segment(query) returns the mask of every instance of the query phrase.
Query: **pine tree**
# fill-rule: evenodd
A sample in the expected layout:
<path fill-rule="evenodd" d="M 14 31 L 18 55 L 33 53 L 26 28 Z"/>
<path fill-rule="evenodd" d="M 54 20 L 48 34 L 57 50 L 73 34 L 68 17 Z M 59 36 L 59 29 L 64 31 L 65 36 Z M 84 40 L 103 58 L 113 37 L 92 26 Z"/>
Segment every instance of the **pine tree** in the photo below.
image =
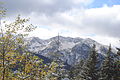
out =
<path fill-rule="evenodd" d="M 114 64 L 114 69 L 113 80 L 120 80 L 120 59 L 117 59 Z"/>
<path fill-rule="evenodd" d="M 91 50 L 89 58 L 85 61 L 87 62 L 83 65 L 83 70 L 81 70 L 81 76 L 80 74 L 81 79 L 79 80 L 98 80 L 99 76 L 98 72 L 99 70 L 98 64 L 99 64 L 98 58 L 98 54 L 96 50 L 95 49 L 96 46 L 94 44 L 93 47 Z"/>
<path fill-rule="evenodd" d="M 80 73 L 84 64 L 84 61 L 86 60 L 80 60 L 79 63 L 78 62 L 75 66 L 71 67 L 70 71 L 69 72 L 69 79 L 74 80 L 80 80 L 81 76 L 80 78 Z"/>
<path fill-rule="evenodd" d="M 52 60 L 59 65 L 56 67 L 56 71 L 55 74 L 57 75 L 55 75 L 57 78 L 57 80 L 60 80 L 65 77 L 64 73 L 67 71 L 64 69 L 64 62 L 59 58 L 63 56 L 63 55 L 60 51 L 60 43 L 61 45 L 60 41 L 60 37 L 58 33 L 57 39 L 54 41 L 55 45 L 55 51 L 53 52 L 48 53 L 49 55 L 50 57 L 51 55 Z"/>
<path fill-rule="evenodd" d="M 120 48 L 115 48 L 119 51 L 117 51 L 117 55 L 115 55 L 114 70 L 114 80 L 120 80 Z"/>
<path fill-rule="evenodd" d="M 101 69 L 101 73 L 100 71 L 101 77 L 100 75 L 100 80 L 114 80 L 114 74 L 116 74 L 115 71 L 114 58 L 114 57 L 111 51 L 111 44 L 109 47 L 108 53 L 107 51 L 106 56 L 102 64 Z"/>

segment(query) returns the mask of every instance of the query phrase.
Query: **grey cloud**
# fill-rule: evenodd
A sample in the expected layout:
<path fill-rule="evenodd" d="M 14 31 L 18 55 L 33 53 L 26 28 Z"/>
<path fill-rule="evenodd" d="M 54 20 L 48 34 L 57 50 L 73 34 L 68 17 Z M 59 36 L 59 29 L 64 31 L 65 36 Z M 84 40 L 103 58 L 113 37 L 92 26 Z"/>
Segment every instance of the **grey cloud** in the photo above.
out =
<path fill-rule="evenodd" d="M 106 35 L 111 37 L 115 37 L 119 38 L 120 36 L 120 6 L 114 6 L 110 8 L 104 8 L 106 7 L 91 9 L 86 9 L 82 11 L 81 9 L 81 11 L 77 8 L 81 8 L 81 6 L 78 6 L 82 3 L 77 4 L 73 3 L 73 0 L 50 0 L 52 1 L 49 3 L 45 3 L 44 0 L 4 0 L 5 4 L 5 6 L 8 10 L 8 12 L 10 15 L 19 14 L 19 12 L 25 14 L 29 15 L 25 17 L 30 17 L 33 22 L 36 21 L 36 25 L 37 24 L 45 26 L 51 26 L 52 30 L 54 27 L 55 29 L 58 23 L 59 27 L 64 27 L 75 31 L 87 33 L 86 34 L 94 33 L 96 35 L 100 35 L 104 36 Z M 65 13 L 63 12 L 67 12 L 64 14 L 69 15 L 70 11 L 72 13 L 71 15 L 66 17 L 60 15 L 63 14 Z M 76 8 L 79 10 L 77 11 L 72 11 L 73 7 L 75 10 Z M 32 12 L 34 12 L 37 14 L 33 15 L 29 14 Z M 46 16 L 44 16 L 40 14 L 44 14 Z M 69 17 L 73 17 L 71 18 L 69 20 Z M 53 16 L 48 16 L 51 15 Z"/>
<path fill-rule="evenodd" d="M 5 4 L 5 8 L 9 9 L 8 10 L 8 13 L 11 14 L 20 13 L 18 12 L 22 13 L 21 12 L 25 14 L 30 14 L 32 12 L 39 12 L 37 13 L 41 14 L 51 15 L 57 12 L 63 12 L 71 9 L 75 7 L 77 7 L 79 6 L 74 3 L 73 4 L 73 0 L 4 0 Z M 50 3 L 48 2 L 48 3 L 44 1 L 51 1 Z M 79 5 L 80 7 L 80 4 Z"/>
<path fill-rule="evenodd" d="M 85 34 L 92 34 L 104 36 L 114 37 L 119 38 L 120 36 L 120 10 L 119 12 L 120 8 L 120 5 L 117 6 L 109 7 L 108 8 L 104 7 L 100 8 L 96 8 L 92 10 L 90 9 L 85 9 L 84 11 L 80 12 L 79 8 L 77 12 L 72 15 L 69 15 L 70 12 L 69 11 L 66 13 L 61 13 L 65 15 L 66 16 L 62 16 L 60 12 L 58 15 L 56 15 L 47 17 L 47 21 L 45 18 L 45 22 L 43 19 L 39 19 L 41 23 L 41 24 L 49 26 L 51 26 L 51 29 L 54 25 L 55 27 L 53 28 L 58 28 L 56 27 L 57 25 L 55 24 L 61 25 L 61 27 L 64 27 L 70 29 L 74 32 L 76 31 L 79 32 L 83 32 Z M 72 12 L 74 12 L 73 10 Z M 52 22 L 52 26 L 51 24 Z"/>
<path fill-rule="evenodd" d="M 117 16 L 118 16 L 120 12 L 118 13 L 117 13 L 114 15 L 109 14 L 106 16 L 107 15 L 102 16 L 104 15 L 100 16 L 97 17 L 97 18 L 93 16 L 90 17 L 92 18 L 85 17 L 82 21 L 83 24 L 85 28 L 92 30 L 92 32 L 94 32 L 96 34 L 104 36 L 114 37 L 119 38 L 120 36 L 120 18 L 118 21 Z"/>

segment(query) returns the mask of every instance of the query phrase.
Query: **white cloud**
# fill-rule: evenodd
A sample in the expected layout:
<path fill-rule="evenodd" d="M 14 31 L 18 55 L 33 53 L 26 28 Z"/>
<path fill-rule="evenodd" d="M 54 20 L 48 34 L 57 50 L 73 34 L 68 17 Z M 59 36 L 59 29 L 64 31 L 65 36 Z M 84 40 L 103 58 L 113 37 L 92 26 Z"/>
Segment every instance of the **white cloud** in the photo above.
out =
<path fill-rule="evenodd" d="M 51 37 L 56 36 L 56 34 L 55 36 L 56 32 L 50 31 L 48 29 L 42 28 L 37 28 L 37 29 L 29 34 L 31 36 L 39 37 L 43 39 L 46 39 Z"/>
<path fill-rule="evenodd" d="M 94 33 L 100 35 L 105 35 L 113 37 L 120 37 L 119 31 L 120 19 L 120 5 L 116 5 L 118 6 L 108 7 L 97 8 L 89 9 L 82 9 L 84 10 L 77 9 L 73 9 L 69 11 L 56 13 L 55 15 L 51 16 L 47 16 L 43 14 L 44 15 L 39 15 L 39 13 L 35 13 L 28 16 L 29 17 L 31 17 L 31 22 L 33 22 L 33 23 L 38 25 L 39 26 L 43 25 L 46 26 L 50 26 L 51 29 L 60 28 L 62 28 L 70 30 L 84 32 L 93 34 Z"/>
<path fill-rule="evenodd" d="M 94 0 L 37 0 L 36 2 L 32 0 L 28 1 L 23 1 L 23 0 L 16 2 L 16 0 L 12 0 L 17 4 L 14 6 L 10 4 L 13 2 L 7 1 L 9 9 L 13 9 L 11 11 L 11 13 L 19 10 L 21 14 L 25 17 L 30 17 L 31 19 L 30 23 L 31 23 L 34 25 L 40 27 L 30 34 L 44 39 L 49 38 L 55 36 L 59 33 L 64 36 L 78 37 L 82 37 L 84 38 L 89 37 L 98 41 L 101 43 L 107 44 L 112 43 L 116 45 L 115 41 L 116 42 L 120 36 L 120 14 L 120 5 L 115 5 L 111 7 L 109 7 L 106 5 L 100 8 L 93 8 L 87 9 L 83 7 L 79 6 L 80 5 L 84 6 L 89 4 Z M 23 6 L 22 5 L 21 7 L 22 3 L 24 3 Z M 18 4 L 19 3 L 21 4 Z M 30 7 L 31 6 L 33 7 Z M 91 35 L 92 34 L 94 35 Z"/>
<path fill-rule="evenodd" d="M 31 18 L 31 22 L 36 25 L 39 26 L 47 26 L 48 28 L 41 27 L 45 29 L 39 29 L 36 31 L 34 32 L 38 33 L 38 32 L 42 31 L 42 35 L 40 34 L 38 34 L 40 38 L 48 38 L 54 36 L 55 36 L 59 33 L 57 32 L 61 33 L 61 35 L 65 36 L 78 37 L 82 37 L 84 38 L 89 37 L 96 40 L 100 42 L 100 43 L 107 44 L 111 43 L 116 44 L 116 42 L 120 36 L 120 31 L 119 33 L 120 27 L 120 5 L 115 5 L 112 7 L 104 6 L 101 8 L 83 9 L 78 9 L 74 8 L 69 11 L 63 12 L 59 12 L 52 16 L 41 15 L 38 13 L 33 13 L 28 16 L 29 17 Z M 91 34 L 95 34 L 95 36 L 88 36 Z"/>

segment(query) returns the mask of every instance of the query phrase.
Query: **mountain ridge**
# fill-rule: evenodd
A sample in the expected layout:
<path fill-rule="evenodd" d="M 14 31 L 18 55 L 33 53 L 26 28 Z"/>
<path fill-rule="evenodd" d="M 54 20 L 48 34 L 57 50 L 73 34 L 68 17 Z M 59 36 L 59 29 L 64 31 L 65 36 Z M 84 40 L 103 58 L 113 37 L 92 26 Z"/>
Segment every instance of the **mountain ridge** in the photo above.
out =
<path fill-rule="evenodd" d="M 84 39 L 82 38 L 77 38 L 79 37 L 75 38 L 67 37 L 59 36 L 55 36 L 57 37 L 53 37 L 49 39 L 44 40 L 37 37 L 34 37 L 28 38 L 27 42 L 29 42 L 28 47 L 29 50 L 34 53 L 47 57 L 51 59 L 57 56 L 58 56 L 58 54 L 62 55 L 63 56 L 59 56 L 59 60 L 60 59 L 65 62 L 66 62 L 70 65 L 74 65 L 82 59 L 87 58 L 94 43 L 96 45 L 96 49 L 99 55 L 105 56 L 105 55 L 108 50 L 108 46 L 104 45 L 101 44 L 96 41 L 89 38 Z M 112 51 L 115 52 L 114 48 Z M 60 52 L 57 52 L 58 51 Z"/>

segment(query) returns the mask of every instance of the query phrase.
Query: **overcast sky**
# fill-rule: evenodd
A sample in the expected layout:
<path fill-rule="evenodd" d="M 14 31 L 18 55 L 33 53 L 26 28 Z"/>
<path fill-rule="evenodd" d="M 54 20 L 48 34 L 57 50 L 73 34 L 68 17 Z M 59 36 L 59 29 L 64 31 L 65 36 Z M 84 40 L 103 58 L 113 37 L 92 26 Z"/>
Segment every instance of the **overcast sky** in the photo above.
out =
<path fill-rule="evenodd" d="M 4 2 L 4 7 L 7 9 L 7 13 L 8 19 L 12 20 L 14 18 L 19 14 L 21 14 L 22 17 L 30 18 L 30 23 L 38 27 L 35 31 L 31 33 L 32 36 L 41 37 L 39 38 L 46 39 L 55 36 L 57 36 L 58 33 L 63 36 L 77 37 L 86 38 L 91 38 L 103 44 L 108 45 L 111 43 L 111 44 L 115 46 L 115 45 L 120 44 L 119 40 L 120 34 L 120 0 L 1 0 L 0 1 Z"/>

